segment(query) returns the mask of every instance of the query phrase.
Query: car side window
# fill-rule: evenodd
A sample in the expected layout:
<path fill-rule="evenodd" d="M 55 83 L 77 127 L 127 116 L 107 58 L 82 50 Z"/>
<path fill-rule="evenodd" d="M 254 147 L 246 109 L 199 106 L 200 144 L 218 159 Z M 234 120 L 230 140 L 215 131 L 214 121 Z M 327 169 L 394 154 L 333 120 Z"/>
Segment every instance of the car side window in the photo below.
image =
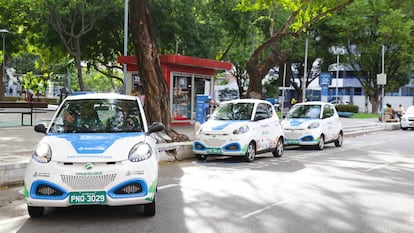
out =
<path fill-rule="evenodd" d="M 257 107 L 255 116 L 255 120 L 259 120 L 266 119 L 270 117 L 269 109 L 267 105 L 266 104 L 260 103 Z"/>
<path fill-rule="evenodd" d="M 333 116 L 333 109 L 326 105 L 325 107 L 324 105 L 323 114 L 323 118 L 326 119 L 324 118 L 328 118 L 332 116 Z"/>

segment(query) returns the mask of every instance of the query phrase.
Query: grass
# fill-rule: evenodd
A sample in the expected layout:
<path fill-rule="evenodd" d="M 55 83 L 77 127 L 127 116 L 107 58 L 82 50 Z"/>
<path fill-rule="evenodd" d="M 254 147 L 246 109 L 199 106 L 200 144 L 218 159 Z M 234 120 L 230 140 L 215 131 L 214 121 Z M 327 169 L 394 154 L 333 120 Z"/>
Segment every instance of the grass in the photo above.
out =
<path fill-rule="evenodd" d="M 353 118 L 363 119 L 372 118 L 378 118 L 379 116 L 379 114 L 377 113 L 354 113 L 352 117 Z"/>
<path fill-rule="evenodd" d="M 378 118 L 379 116 L 379 114 L 371 113 L 354 113 L 352 117 L 350 118 L 361 119 Z M 280 110 L 278 113 L 279 118 L 282 119 Z"/>

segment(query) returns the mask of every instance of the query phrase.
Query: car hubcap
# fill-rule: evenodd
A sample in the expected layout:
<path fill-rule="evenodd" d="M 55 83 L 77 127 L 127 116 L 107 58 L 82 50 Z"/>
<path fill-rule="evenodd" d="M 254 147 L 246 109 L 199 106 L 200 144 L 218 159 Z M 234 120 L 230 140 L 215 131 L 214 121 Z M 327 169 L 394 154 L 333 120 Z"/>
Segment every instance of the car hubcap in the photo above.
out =
<path fill-rule="evenodd" d="M 255 152 L 253 144 L 250 144 L 248 148 L 248 158 L 250 161 L 254 159 L 255 155 Z"/>

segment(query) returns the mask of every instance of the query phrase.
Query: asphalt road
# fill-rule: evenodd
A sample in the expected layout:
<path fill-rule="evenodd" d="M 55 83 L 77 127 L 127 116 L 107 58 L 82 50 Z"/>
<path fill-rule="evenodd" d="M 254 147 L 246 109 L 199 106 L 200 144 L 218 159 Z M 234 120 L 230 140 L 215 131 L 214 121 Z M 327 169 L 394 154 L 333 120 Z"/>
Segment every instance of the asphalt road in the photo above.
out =
<path fill-rule="evenodd" d="M 412 152 L 413 130 L 404 131 L 398 130 L 371 134 L 349 138 L 340 149 L 331 144 L 322 151 L 292 147 L 287 150 L 282 158 L 275 158 L 269 153 L 258 158 L 250 164 L 233 158 L 220 157 L 210 158 L 205 162 L 190 160 L 180 162 L 162 163 L 160 168 L 159 191 L 157 195 L 157 215 L 152 218 L 143 216 L 141 207 L 105 207 L 95 206 L 58 209 L 49 209 L 46 217 L 38 219 L 30 219 L 27 214 L 21 186 L 0 191 L 0 196 L 4 197 L 8 195 L 14 198 L 7 201 L 0 201 L 0 232 L 169 232 L 203 232 L 296 232 L 362 232 L 366 233 L 389 232 L 409 233 L 414 230 L 414 187 L 412 180 L 414 176 L 414 159 Z"/>

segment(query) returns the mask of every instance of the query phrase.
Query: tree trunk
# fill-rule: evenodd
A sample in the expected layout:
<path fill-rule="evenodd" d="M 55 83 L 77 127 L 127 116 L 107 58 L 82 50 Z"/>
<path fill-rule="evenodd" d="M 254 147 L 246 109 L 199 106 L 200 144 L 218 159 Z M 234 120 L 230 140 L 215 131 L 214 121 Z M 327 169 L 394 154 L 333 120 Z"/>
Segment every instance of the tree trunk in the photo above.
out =
<path fill-rule="evenodd" d="M 133 42 L 137 59 L 141 81 L 144 91 L 145 96 L 146 94 L 144 109 L 149 123 L 156 122 L 162 122 L 165 126 L 165 131 L 170 137 L 172 141 L 188 141 L 188 136 L 179 134 L 171 128 L 171 116 L 169 108 L 169 99 L 168 88 L 160 66 L 159 56 L 155 37 L 150 9 L 148 0 L 130 0 L 131 23 L 130 26 L 133 37 Z"/>
<path fill-rule="evenodd" d="M 256 99 L 261 99 L 262 97 L 262 81 L 263 77 L 258 68 L 258 63 L 257 65 L 256 59 L 250 59 L 247 63 L 247 72 L 249 76 L 249 80 L 250 80 L 247 92 L 247 97 L 253 98 Z"/>
<path fill-rule="evenodd" d="M 85 90 L 85 88 L 82 75 L 82 70 L 80 54 L 76 54 L 75 59 L 77 70 L 77 74 L 80 90 L 83 91 Z"/>

